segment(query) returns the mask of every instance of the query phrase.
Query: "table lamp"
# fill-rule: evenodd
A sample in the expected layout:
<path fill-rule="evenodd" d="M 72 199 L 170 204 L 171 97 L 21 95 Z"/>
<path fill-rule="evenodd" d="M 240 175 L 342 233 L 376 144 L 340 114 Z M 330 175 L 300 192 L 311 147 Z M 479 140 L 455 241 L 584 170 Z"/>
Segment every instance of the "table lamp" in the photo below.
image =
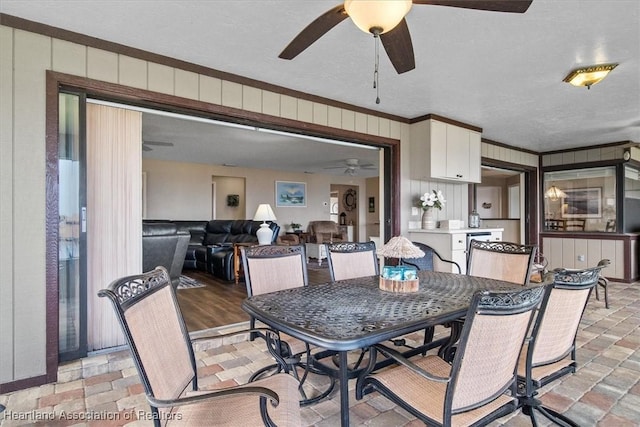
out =
<path fill-rule="evenodd" d="M 258 240 L 259 245 L 270 245 L 272 241 L 273 235 L 273 231 L 269 228 L 269 224 L 266 223 L 266 221 L 274 221 L 277 219 L 270 205 L 268 204 L 260 204 L 257 209 L 253 219 L 255 221 L 264 221 L 260 226 L 260 228 L 256 233 Z"/>

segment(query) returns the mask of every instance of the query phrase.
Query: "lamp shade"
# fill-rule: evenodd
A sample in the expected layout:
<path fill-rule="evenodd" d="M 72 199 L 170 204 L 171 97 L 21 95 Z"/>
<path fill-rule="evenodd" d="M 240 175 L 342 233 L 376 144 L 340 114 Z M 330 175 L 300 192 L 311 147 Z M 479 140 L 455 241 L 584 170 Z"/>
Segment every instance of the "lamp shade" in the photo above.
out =
<path fill-rule="evenodd" d="M 559 200 L 561 198 L 566 198 L 566 193 L 554 185 L 552 185 L 545 193 L 545 197 L 551 199 L 549 200 L 555 201 Z"/>
<path fill-rule="evenodd" d="M 273 236 L 273 232 L 269 226 L 265 221 L 274 221 L 277 219 L 274 212 L 269 204 L 260 204 L 257 209 L 253 219 L 255 221 L 264 221 L 260 226 L 260 228 L 256 233 L 259 245 L 267 245 L 271 244 Z"/>
<path fill-rule="evenodd" d="M 253 219 L 255 221 L 273 221 L 277 219 L 274 212 L 269 204 L 260 204 L 257 209 Z"/>
<path fill-rule="evenodd" d="M 403 236 L 396 236 L 391 239 L 379 249 L 377 250 L 377 254 L 388 258 L 419 258 L 424 256 L 425 254 L 422 250 L 413 244 L 410 240 Z"/>
<path fill-rule="evenodd" d="M 344 7 L 349 16 L 358 28 L 367 33 L 374 33 L 383 34 L 393 29 L 399 24 L 409 11 L 412 5 L 412 0 L 345 0 Z"/>

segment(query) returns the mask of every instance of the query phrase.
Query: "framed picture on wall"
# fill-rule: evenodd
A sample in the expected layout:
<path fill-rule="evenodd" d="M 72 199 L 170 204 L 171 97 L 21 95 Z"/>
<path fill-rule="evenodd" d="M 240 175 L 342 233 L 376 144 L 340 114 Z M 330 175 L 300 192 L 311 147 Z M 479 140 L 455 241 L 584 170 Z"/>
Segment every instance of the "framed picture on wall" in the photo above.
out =
<path fill-rule="evenodd" d="M 227 196 L 227 206 L 232 207 L 238 207 L 239 205 L 239 198 L 240 196 L 236 194 L 230 194 L 228 195 Z"/>
<path fill-rule="evenodd" d="M 570 189 L 564 190 L 566 197 L 562 199 L 562 218 L 602 218 L 602 204 L 601 187 L 595 187 L 593 188 L 586 188 Z"/>
<path fill-rule="evenodd" d="M 375 213 L 375 197 L 369 197 L 369 201 L 368 212 L 371 213 Z"/>
<path fill-rule="evenodd" d="M 306 183 L 302 182 L 276 181 L 275 184 L 275 201 L 276 207 L 306 207 Z"/>

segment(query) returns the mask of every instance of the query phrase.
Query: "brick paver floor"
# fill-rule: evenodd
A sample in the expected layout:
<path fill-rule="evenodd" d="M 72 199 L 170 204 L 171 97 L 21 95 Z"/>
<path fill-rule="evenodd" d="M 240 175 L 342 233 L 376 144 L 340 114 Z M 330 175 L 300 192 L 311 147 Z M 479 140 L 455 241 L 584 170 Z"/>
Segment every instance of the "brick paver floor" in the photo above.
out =
<path fill-rule="evenodd" d="M 579 367 L 576 373 L 547 386 L 540 397 L 547 405 L 566 414 L 582 426 L 624 427 L 640 425 L 640 282 L 631 284 L 609 283 L 610 308 L 606 309 L 602 300 L 598 302 L 592 294 L 577 337 Z M 2 395 L 0 401 L 7 409 L 0 417 L 2 427 L 33 425 L 64 426 L 151 426 L 152 422 L 141 384 L 127 349 L 114 352 L 96 355 L 62 365 L 59 370 L 58 382 Z M 260 340 L 250 342 L 242 335 L 233 340 L 212 340 L 199 344 L 196 348 L 201 388 L 215 388 L 247 381 L 251 374 L 272 361 Z M 377 393 L 373 393 L 358 402 L 354 394 L 355 381 L 350 381 L 351 424 L 355 426 L 401 426 L 410 427 L 423 425 L 411 415 Z M 302 409 L 303 426 L 339 426 L 339 398 L 335 390 L 330 398 Z M 528 418 L 519 412 L 495 421 L 492 426 L 531 426 Z M 310 380 L 310 387 L 322 387 L 325 383 L 321 377 Z M 220 330 L 241 329 L 247 325 L 234 325 Z M 541 426 L 551 425 L 544 417 L 538 417 Z M 419 334 L 408 338 L 419 341 Z"/>

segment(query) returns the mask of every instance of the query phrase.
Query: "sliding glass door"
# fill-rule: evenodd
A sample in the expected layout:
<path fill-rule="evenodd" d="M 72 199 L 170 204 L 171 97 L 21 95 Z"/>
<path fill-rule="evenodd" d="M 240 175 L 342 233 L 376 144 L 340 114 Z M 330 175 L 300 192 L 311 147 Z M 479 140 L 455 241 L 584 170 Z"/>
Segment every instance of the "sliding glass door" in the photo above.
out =
<path fill-rule="evenodd" d="M 59 308 L 59 360 L 63 361 L 76 359 L 87 355 L 86 312 L 86 210 L 85 173 L 84 102 L 83 96 L 70 93 L 59 93 L 59 146 L 58 169 L 59 191 L 58 209 L 59 213 L 58 262 Z"/>

